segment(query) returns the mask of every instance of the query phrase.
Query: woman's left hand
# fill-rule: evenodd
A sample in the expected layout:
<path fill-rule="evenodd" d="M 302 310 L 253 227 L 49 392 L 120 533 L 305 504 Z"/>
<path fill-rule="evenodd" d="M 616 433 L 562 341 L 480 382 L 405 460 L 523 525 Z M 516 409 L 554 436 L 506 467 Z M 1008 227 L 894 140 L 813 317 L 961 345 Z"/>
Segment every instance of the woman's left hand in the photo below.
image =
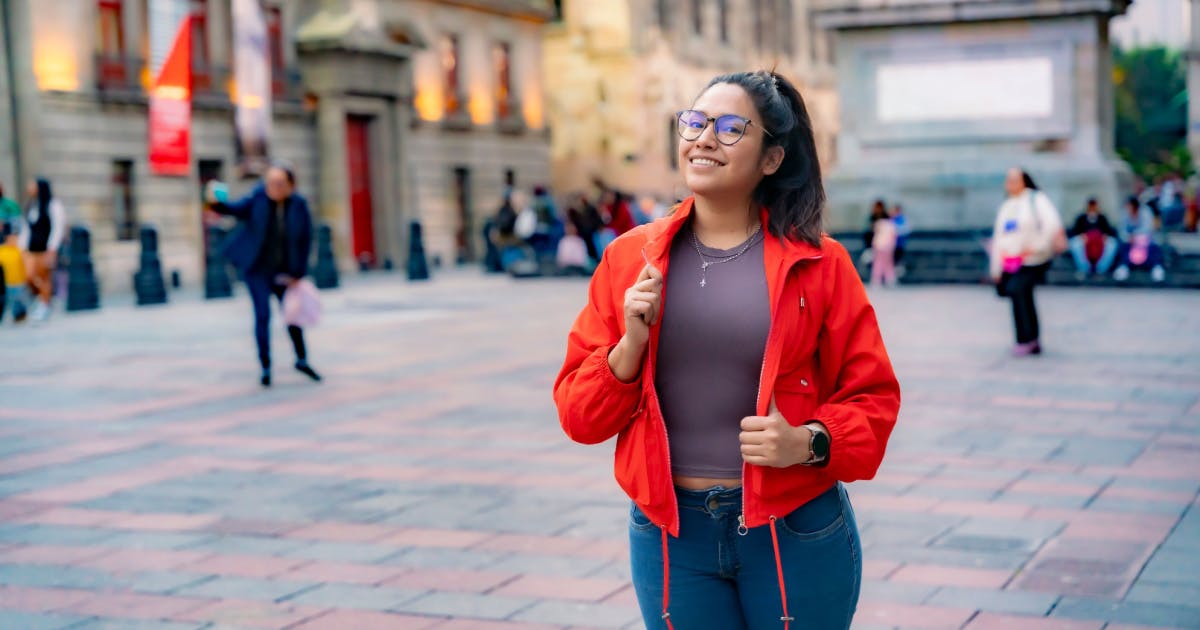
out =
<path fill-rule="evenodd" d="M 811 430 L 804 426 L 793 426 L 782 416 L 773 397 L 767 416 L 753 416 L 744 418 L 741 422 L 741 431 L 739 436 L 743 460 L 749 464 L 782 468 L 804 463 L 810 459 Z"/>

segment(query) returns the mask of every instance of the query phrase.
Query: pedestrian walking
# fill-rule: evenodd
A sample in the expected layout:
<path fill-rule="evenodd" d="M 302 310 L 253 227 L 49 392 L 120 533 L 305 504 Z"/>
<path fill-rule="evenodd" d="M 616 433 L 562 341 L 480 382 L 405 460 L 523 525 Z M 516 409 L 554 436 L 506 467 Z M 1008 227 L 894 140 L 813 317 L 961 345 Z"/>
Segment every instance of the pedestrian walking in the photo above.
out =
<path fill-rule="evenodd" d="M 849 627 L 858 599 L 862 572 L 860 540 L 844 483 L 875 475 L 899 410 L 900 391 L 862 282 L 845 248 L 821 232 L 824 197 L 811 122 L 800 94 L 788 79 L 771 72 L 742 72 L 715 77 L 690 108 L 677 114 L 679 161 L 692 194 L 666 218 L 635 228 L 610 245 L 592 279 L 589 301 L 574 323 L 554 392 L 562 428 L 572 440 L 593 445 L 616 436 L 616 479 L 632 501 L 629 530 L 633 583 L 647 629 L 828 629 Z"/>
<path fill-rule="evenodd" d="M 1006 174 L 1005 187 L 1008 197 L 999 208 L 994 226 L 990 262 L 990 271 L 999 295 L 1011 298 L 1016 341 L 1012 352 L 1014 357 L 1041 354 L 1039 321 L 1034 298 L 1034 287 L 1043 282 L 1053 258 L 1067 250 L 1066 235 L 1058 212 L 1047 195 L 1038 189 L 1031 176 L 1021 169 L 1013 168 Z"/>
<path fill-rule="evenodd" d="M 872 245 L 873 254 L 871 272 L 871 285 L 876 286 L 894 286 L 897 281 L 897 277 L 894 257 L 897 249 L 898 233 L 897 226 L 891 218 L 883 218 L 874 222 L 874 230 Z"/>
<path fill-rule="evenodd" d="M 45 178 L 38 178 L 28 184 L 27 193 L 29 198 L 19 239 L 19 247 L 24 253 L 27 281 L 31 291 L 37 300 L 30 312 L 30 318 L 34 321 L 45 321 L 50 316 L 54 285 L 53 277 L 58 251 L 66 232 L 66 214 L 62 204 L 53 194 L 50 182 Z"/>
<path fill-rule="evenodd" d="M 210 185 L 205 194 L 213 211 L 238 218 L 239 226 L 224 244 L 225 256 L 240 271 L 252 301 L 255 320 L 255 336 L 261 369 L 260 384 L 267 388 L 272 384 L 269 336 L 270 310 L 270 296 L 274 295 L 282 305 L 285 292 L 299 283 L 307 275 L 312 239 L 312 218 L 306 199 L 295 190 L 295 175 L 291 167 L 277 164 L 268 169 L 259 185 L 247 196 L 237 201 L 227 202 L 221 198 L 218 187 Z M 287 328 L 296 356 L 295 368 L 316 382 L 322 379 L 309 364 L 302 328 L 290 323 Z"/>
<path fill-rule="evenodd" d="M 903 261 L 907 248 L 908 239 L 912 234 L 913 229 L 907 218 L 901 205 L 897 203 L 893 205 L 890 213 L 891 219 L 896 229 L 896 238 L 895 249 L 893 257 L 897 273 L 897 277 L 902 277 L 904 273 Z"/>

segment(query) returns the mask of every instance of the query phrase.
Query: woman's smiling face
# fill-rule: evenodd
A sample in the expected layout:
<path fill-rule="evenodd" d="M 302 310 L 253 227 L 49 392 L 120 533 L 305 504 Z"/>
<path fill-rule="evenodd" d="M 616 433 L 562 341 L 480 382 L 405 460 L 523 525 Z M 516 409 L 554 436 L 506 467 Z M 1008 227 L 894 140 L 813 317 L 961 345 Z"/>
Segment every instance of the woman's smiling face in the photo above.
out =
<path fill-rule="evenodd" d="M 679 162 L 684 166 L 684 178 L 689 189 L 696 195 L 711 196 L 750 195 L 765 175 L 773 173 L 782 159 L 782 149 L 778 150 L 778 158 L 774 159 L 770 152 L 764 156 L 763 148 L 766 137 L 762 120 L 748 93 L 739 86 L 720 82 L 706 90 L 693 104 L 692 109 L 714 119 L 728 113 L 750 120 L 741 139 L 731 146 L 718 142 L 714 123 L 709 122 L 698 139 L 691 141 L 680 138 L 678 145 Z"/>

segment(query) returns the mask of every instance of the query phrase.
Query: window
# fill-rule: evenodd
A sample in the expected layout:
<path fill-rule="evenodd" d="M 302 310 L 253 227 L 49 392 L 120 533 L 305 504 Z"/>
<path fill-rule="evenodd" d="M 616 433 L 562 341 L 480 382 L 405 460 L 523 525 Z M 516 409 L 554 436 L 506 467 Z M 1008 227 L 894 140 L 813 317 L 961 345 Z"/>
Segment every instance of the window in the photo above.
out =
<path fill-rule="evenodd" d="M 97 42 L 98 76 L 101 85 L 124 84 L 129 77 L 125 61 L 125 48 L 123 22 L 123 0 L 98 0 L 98 35 Z"/>
<path fill-rule="evenodd" d="M 137 238 L 138 222 L 133 183 L 133 160 L 113 160 L 111 180 L 113 217 L 115 222 L 116 238 L 120 241 L 129 241 Z"/>
<path fill-rule="evenodd" d="M 670 30 L 671 26 L 670 21 L 670 4 L 669 0 L 656 0 L 655 4 L 657 21 L 659 27 L 664 33 Z"/>
<path fill-rule="evenodd" d="M 210 91 L 213 87 L 213 77 L 209 54 L 208 33 L 208 0 L 190 0 L 191 34 L 191 46 L 192 88 L 193 92 L 201 92 Z"/>
<path fill-rule="evenodd" d="M 470 171 L 467 167 L 456 167 L 454 171 L 454 196 L 457 208 L 456 243 L 456 263 L 461 264 L 475 261 L 472 217 Z"/>
<path fill-rule="evenodd" d="M 763 6 L 763 0 L 752 0 L 751 8 L 751 12 L 753 16 L 754 28 L 754 39 L 760 51 L 762 49 L 765 36 L 764 11 Z"/>
<path fill-rule="evenodd" d="M 815 13 L 810 10 L 808 18 L 809 26 L 809 34 L 810 46 L 808 51 L 811 56 L 812 62 L 816 64 L 834 63 L 834 53 L 833 40 L 830 32 L 824 30 L 817 26 Z"/>
<path fill-rule="evenodd" d="M 516 184 L 516 172 L 512 169 L 505 169 L 504 180 L 506 187 L 510 189 L 514 188 Z"/>
<path fill-rule="evenodd" d="M 513 113 L 512 85 L 511 74 L 511 49 L 509 43 L 497 43 L 493 50 L 493 59 L 496 78 L 496 90 L 495 97 L 499 119 L 503 120 L 509 118 Z"/>
<path fill-rule="evenodd" d="M 464 110 L 460 91 L 459 72 L 459 47 L 458 38 L 453 35 L 443 35 L 440 43 L 441 59 L 444 78 L 445 110 L 447 114 L 456 114 Z"/>
<path fill-rule="evenodd" d="M 791 0 L 781 0 L 780 5 L 779 33 L 777 41 L 779 53 L 791 57 L 795 52 L 795 48 L 793 44 L 794 39 L 793 8 Z"/>
<path fill-rule="evenodd" d="M 693 32 L 697 35 L 703 35 L 703 0 L 692 0 L 691 4 L 692 6 Z"/>
<path fill-rule="evenodd" d="M 280 98 L 284 97 L 287 91 L 287 74 L 283 30 L 282 9 L 277 6 L 265 7 L 264 14 L 268 38 L 271 61 L 272 92 L 275 97 Z"/>
<path fill-rule="evenodd" d="M 718 12 L 718 16 L 719 36 L 722 43 L 729 43 L 729 23 L 728 0 L 718 0 L 717 4 Z"/>

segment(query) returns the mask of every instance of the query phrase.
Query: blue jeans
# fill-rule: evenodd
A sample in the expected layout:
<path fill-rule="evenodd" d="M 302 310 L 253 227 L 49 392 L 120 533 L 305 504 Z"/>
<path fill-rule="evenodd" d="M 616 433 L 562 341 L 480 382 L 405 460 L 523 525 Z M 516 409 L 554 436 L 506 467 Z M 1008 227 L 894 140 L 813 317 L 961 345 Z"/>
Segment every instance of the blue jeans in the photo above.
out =
<path fill-rule="evenodd" d="M 1086 254 L 1086 235 L 1077 235 L 1068 240 L 1069 248 L 1076 265 L 1078 271 L 1084 273 L 1092 273 L 1091 264 Z M 1117 239 L 1107 235 L 1104 240 L 1104 246 L 1102 254 L 1095 267 L 1095 273 L 1103 275 L 1108 273 L 1114 262 L 1119 250 L 1119 243 Z"/>
<path fill-rule="evenodd" d="M 266 370 L 271 367 L 269 335 L 270 311 L 269 299 L 273 294 L 281 303 L 286 287 L 275 283 L 274 275 L 253 271 L 245 274 L 243 278 L 252 301 L 255 318 L 255 336 L 260 364 Z M 287 329 L 293 345 L 297 361 L 306 361 L 306 349 L 301 328 L 289 324 Z"/>
<path fill-rule="evenodd" d="M 1127 242 L 1120 245 L 1118 258 L 1121 265 L 1134 269 L 1142 268 L 1149 269 L 1163 265 L 1164 259 L 1164 253 L 1162 248 L 1157 243 L 1151 242 L 1148 247 L 1147 256 L 1146 260 L 1140 265 L 1133 264 L 1129 257 L 1132 249 L 1131 244 Z"/>
<path fill-rule="evenodd" d="M 681 521 L 679 538 L 669 537 L 669 617 L 676 630 L 719 628 L 726 630 L 775 630 L 783 628 L 781 598 L 770 526 L 755 527 L 742 536 L 738 532 L 738 519 L 742 505 L 742 490 L 717 487 L 701 491 L 677 489 Z M 844 487 L 840 483 L 776 522 L 789 614 L 796 619 L 789 626 L 794 630 L 828 630 L 849 628 L 857 604 L 862 575 L 861 546 L 853 511 Z M 634 505 L 631 510 L 629 525 L 633 582 L 646 628 L 653 630 L 667 628 L 662 618 L 663 576 L 662 531 Z"/>

